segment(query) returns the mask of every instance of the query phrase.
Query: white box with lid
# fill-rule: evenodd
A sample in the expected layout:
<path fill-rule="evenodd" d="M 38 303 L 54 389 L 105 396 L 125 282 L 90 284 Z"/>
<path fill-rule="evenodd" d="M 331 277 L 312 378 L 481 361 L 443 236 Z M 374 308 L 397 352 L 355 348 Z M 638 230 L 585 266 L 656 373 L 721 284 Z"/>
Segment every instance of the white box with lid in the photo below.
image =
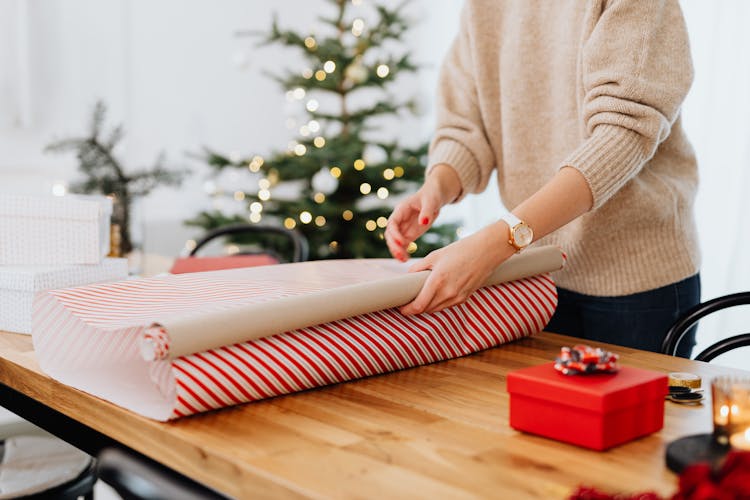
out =
<path fill-rule="evenodd" d="M 85 196 L 77 195 L 38 197 L 15 195 L 0 195 L 0 265 L 52 265 L 75 264 L 97 264 L 109 253 L 110 221 L 112 210 L 112 202 L 110 198 L 102 196 Z"/>
<path fill-rule="evenodd" d="M 128 275 L 128 268 L 127 259 L 115 258 L 106 258 L 101 263 L 92 265 L 42 266 L 0 266 L 0 330 L 22 333 L 31 333 L 33 300 L 37 294 L 46 290 L 64 288 L 99 282 L 113 281 L 126 279 Z"/>

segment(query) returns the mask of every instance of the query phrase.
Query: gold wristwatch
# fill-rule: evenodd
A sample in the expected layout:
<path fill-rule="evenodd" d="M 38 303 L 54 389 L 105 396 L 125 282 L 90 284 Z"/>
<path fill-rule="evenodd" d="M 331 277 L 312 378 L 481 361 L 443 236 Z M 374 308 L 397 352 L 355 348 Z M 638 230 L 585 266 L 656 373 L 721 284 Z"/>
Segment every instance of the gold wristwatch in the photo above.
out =
<path fill-rule="evenodd" d="M 510 212 L 507 213 L 499 219 L 507 223 L 509 230 L 509 236 L 508 243 L 516 249 L 516 253 L 518 253 L 528 246 L 533 240 L 533 231 L 530 226 Z"/>

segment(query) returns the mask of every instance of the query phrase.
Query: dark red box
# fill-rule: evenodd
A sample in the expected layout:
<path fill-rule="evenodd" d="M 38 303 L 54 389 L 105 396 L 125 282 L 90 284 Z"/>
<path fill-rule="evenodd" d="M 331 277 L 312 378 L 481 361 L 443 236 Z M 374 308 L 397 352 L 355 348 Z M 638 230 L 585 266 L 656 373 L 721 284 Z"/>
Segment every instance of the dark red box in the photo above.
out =
<path fill-rule="evenodd" d="M 665 396 L 668 392 L 667 376 L 663 373 L 623 366 L 614 374 L 564 375 L 554 369 L 554 362 L 518 370 L 507 374 L 507 389 L 510 395 L 510 425 L 515 429 L 598 450 L 603 450 L 660 430 L 663 426 Z"/>

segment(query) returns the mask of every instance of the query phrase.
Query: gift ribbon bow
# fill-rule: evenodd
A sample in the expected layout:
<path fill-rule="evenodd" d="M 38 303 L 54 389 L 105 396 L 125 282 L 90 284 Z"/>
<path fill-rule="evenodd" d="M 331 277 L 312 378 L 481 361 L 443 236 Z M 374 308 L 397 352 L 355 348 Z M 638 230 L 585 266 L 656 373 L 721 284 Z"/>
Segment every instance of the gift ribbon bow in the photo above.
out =
<path fill-rule="evenodd" d="M 556 358 L 554 368 L 558 371 L 566 375 L 598 373 L 612 373 L 617 372 L 619 368 L 617 364 L 619 356 L 615 354 L 600 348 L 595 348 L 585 345 L 576 345 L 571 348 L 562 346 L 560 355 Z"/>

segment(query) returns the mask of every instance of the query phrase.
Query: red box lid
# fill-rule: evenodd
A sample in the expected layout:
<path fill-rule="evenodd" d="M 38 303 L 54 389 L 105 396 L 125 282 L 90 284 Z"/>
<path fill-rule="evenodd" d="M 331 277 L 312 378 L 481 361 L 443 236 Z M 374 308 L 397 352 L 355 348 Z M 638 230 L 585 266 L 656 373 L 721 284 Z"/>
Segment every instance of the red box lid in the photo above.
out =
<path fill-rule="evenodd" d="M 610 374 L 564 375 L 554 369 L 554 362 L 517 370 L 507 374 L 507 389 L 509 393 L 522 395 L 604 413 L 641 404 L 645 401 L 662 398 L 668 393 L 667 374 L 622 365 L 618 373 Z"/>
<path fill-rule="evenodd" d="M 176 274 L 190 273 L 260 266 L 278 264 L 280 261 L 269 255 L 261 254 L 259 255 L 208 256 L 202 257 L 184 257 L 176 259 L 169 273 Z"/>

